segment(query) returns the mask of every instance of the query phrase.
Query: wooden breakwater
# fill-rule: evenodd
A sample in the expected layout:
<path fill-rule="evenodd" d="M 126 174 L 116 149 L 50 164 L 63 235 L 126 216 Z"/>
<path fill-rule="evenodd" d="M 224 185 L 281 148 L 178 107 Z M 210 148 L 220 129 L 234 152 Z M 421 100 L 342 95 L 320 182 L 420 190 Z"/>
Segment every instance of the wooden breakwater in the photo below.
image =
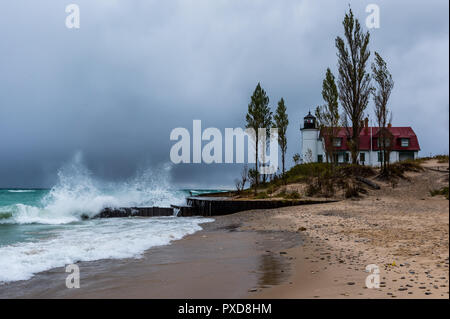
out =
<path fill-rule="evenodd" d="M 270 200 L 243 200 L 226 197 L 194 196 L 186 198 L 186 205 L 173 205 L 169 208 L 165 207 L 141 207 L 119 208 L 106 208 L 93 218 L 104 218 L 137 217 L 135 216 L 144 217 L 176 216 L 180 217 L 201 216 L 213 216 L 226 215 L 248 210 L 267 209 L 271 209 L 285 207 L 289 206 L 306 205 L 335 202 L 335 200 Z"/>
<path fill-rule="evenodd" d="M 131 207 L 129 208 L 105 208 L 97 215 L 93 218 L 110 218 L 131 217 L 135 216 L 146 217 L 174 216 L 174 208 L 158 207 Z"/>
<path fill-rule="evenodd" d="M 172 207 L 178 210 L 178 216 L 214 216 L 231 214 L 236 213 L 241 211 L 263 209 L 271 209 L 291 206 L 315 204 L 323 203 L 336 202 L 333 200 L 255 200 L 247 200 L 233 199 L 225 197 L 216 197 L 195 196 L 186 198 L 186 205 L 172 205 Z"/>

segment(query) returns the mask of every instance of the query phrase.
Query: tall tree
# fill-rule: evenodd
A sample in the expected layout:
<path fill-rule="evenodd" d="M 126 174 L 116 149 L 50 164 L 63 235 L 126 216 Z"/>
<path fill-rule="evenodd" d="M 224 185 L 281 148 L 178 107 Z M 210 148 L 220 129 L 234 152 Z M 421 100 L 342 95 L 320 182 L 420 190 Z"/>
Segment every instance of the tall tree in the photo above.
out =
<path fill-rule="evenodd" d="M 315 113 L 323 139 L 323 143 L 326 155 L 326 162 L 333 162 L 333 155 L 335 150 L 334 141 L 337 137 L 339 130 L 340 119 L 338 99 L 339 97 L 334 75 L 328 67 L 322 87 L 322 96 L 325 102 L 325 105 L 319 106 L 316 109 Z"/>
<path fill-rule="evenodd" d="M 258 171 L 259 163 L 259 145 L 262 139 L 259 135 L 259 128 L 266 128 L 266 138 L 270 133 L 270 129 L 272 126 L 272 113 L 269 107 L 269 98 L 264 90 L 259 83 L 258 83 L 251 97 L 251 100 L 248 106 L 248 111 L 246 117 L 246 128 L 250 128 L 254 130 L 256 136 L 252 136 L 255 143 L 255 170 Z M 259 182 L 259 178 L 256 178 L 255 186 L 257 187 Z"/>
<path fill-rule="evenodd" d="M 267 104 L 262 104 L 261 113 L 262 117 L 261 115 L 262 122 L 260 128 L 265 128 L 265 134 L 266 132 L 264 139 L 261 139 L 261 149 L 260 147 L 261 153 L 262 151 L 261 157 L 263 161 L 264 162 L 259 165 L 265 165 L 267 152 L 270 144 L 266 142 L 271 139 L 271 133 L 270 129 L 272 128 L 273 124 L 273 114 L 268 104 L 269 103 L 269 99 L 267 96 Z M 264 183 L 266 183 L 268 175 L 266 174 L 262 174 L 263 182 Z"/>
<path fill-rule="evenodd" d="M 364 112 L 368 105 L 370 93 L 372 91 L 370 74 L 366 70 L 366 68 L 370 54 L 368 47 L 370 36 L 369 32 L 364 33 L 358 20 L 354 18 L 351 8 L 343 21 L 345 40 L 340 37 L 336 37 L 336 45 L 337 49 L 339 78 L 338 82 L 339 94 L 339 99 L 343 108 L 346 122 L 351 122 L 352 130 L 347 129 L 347 134 L 350 138 L 347 142 L 351 152 L 352 164 L 358 163 L 359 143 L 359 138 L 363 125 Z"/>
<path fill-rule="evenodd" d="M 382 153 L 382 160 L 381 175 L 387 176 L 388 173 L 390 153 L 393 146 L 393 137 L 387 126 L 392 121 L 392 112 L 388 107 L 388 103 L 394 84 L 391 73 L 389 71 L 386 63 L 380 55 L 375 51 L 375 61 L 372 65 L 372 76 L 376 84 L 375 89 L 373 92 L 374 108 L 375 115 L 379 126 L 378 142 L 380 150 Z"/>
<path fill-rule="evenodd" d="M 282 175 L 284 180 L 285 172 L 285 156 L 287 149 L 287 128 L 289 123 L 288 116 L 286 112 L 287 111 L 283 97 L 278 103 L 278 107 L 274 116 L 275 127 L 278 128 L 278 142 L 280 146 L 281 150 L 282 160 Z"/>

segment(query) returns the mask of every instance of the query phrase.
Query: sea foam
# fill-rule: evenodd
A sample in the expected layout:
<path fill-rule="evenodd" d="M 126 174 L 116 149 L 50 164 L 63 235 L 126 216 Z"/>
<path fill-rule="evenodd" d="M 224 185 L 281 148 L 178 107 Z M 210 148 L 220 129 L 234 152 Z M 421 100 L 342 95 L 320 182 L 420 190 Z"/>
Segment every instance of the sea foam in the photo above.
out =
<path fill-rule="evenodd" d="M 36 273 L 82 261 L 91 261 L 103 259 L 140 258 L 147 249 L 157 246 L 165 245 L 202 229 L 200 224 L 213 221 L 212 219 L 198 218 L 157 217 L 153 218 L 136 218 L 102 219 L 90 220 L 85 222 L 56 229 L 49 233 L 45 234 L 50 236 L 46 239 L 30 242 L 22 242 L 0 247 L 0 283 L 29 279 Z"/>
<path fill-rule="evenodd" d="M 135 177 L 124 182 L 118 183 L 110 183 L 99 181 L 92 174 L 83 164 L 81 155 L 77 154 L 72 161 L 58 171 L 58 183 L 35 205 L 16 204 L 0 207 L 0 214 L 9 218 L 0 218 L 0 224 L 29 224 L 33 223 L 50 224 L 64 224 L 79 221 L 84 216 L 93 217 L 106 207 L 114 208 L 125 207 L 148 207 L 153 206 L 168 207 L 172 204 L 178 204 L 183 203 L 186 194 L 181 191 L 172 188 L 170 184 L 170 164 L 155 169 L 153 168 L 143 169 L 136 173 Z"/>

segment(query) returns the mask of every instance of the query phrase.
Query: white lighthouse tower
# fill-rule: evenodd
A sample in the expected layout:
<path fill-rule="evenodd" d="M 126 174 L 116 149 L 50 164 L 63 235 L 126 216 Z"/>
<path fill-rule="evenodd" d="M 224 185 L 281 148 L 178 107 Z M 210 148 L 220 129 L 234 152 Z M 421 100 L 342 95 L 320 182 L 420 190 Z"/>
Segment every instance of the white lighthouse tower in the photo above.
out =
<path fill-rule="evenodd" d="M 323 151 L 320 148 L 321 144 L 319 140 L 319 130 L 317 126 L 316 119 L 310 112 L 304 118 L 304 123 L 302 128 L 301 126 L 302 138 L 302 145 L 301 158 L 303 163 L 314 162 L 320 161 L 323 159 L 318 159 L 318 155 L 322 156 Z"/>

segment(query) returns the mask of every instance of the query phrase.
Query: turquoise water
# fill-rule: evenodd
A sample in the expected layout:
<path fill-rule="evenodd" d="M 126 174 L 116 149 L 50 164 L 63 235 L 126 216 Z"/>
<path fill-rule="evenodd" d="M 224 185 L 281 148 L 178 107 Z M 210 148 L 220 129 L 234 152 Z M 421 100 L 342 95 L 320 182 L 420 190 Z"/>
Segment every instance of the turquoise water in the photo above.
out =
<path fill-rule="evenodd" d="M 39 206 L 43 197 L 49 193 L 50 189 L 0 189 L 0 208 L 4 208 L 0 210 L 0 219 L 10 218 L 13 212 L 6 207 L 12 207 L 18 204 L 33 206 Z"/>
<path fill-rule="evenodd" d="M 81 261 L 90 261 L 104 259 L 139 258 L 143 252 L 154 246 L 166 245 L 175 240 L 200 230 L 201 224 L 213 220 L 204 218 L 187 218 L 169 217 L 96 219 L 84 220 L 80 216 L 85 214 L 93 216 L 104 207 L 148 206 L 152 205 L 165 207 L 182 202 L 191 192 L 199 194 L 213 192 L 209 190 L 167 190 L 156 188 L 126 188 L 118 186 L 102 189 L 94 187 L 64 187 L 60 184 L 51 189 L 0 189 L 0 286 L 7 282 L 30 279 L 35 273 Z"/>
<path fill-rule="evenodd" d="M 17 205 L 39 206 L 43 197 L 48 194 L 49 189 L 29 189 L 25 190 L 11 189 L 0 189 L 0 246 L 9 245 L 18 242 L 23 242 L 27 241 L 38 240 L 47 236 L 46 233 L 48 233 L 54 228 L 47 225 L 32 224 L 30 225 L 11 224 L 7 222 L 17 210 Z"/>
<path fill-rule="evenodd" d="M 199 217 L 186 218 L 174 217 L 91 219 L 85 220 L 82 216 L 93 217 L 106 207 L 116 208 L 123 207 L 168 207 L 172 204 L 183 204 L 190 193 L 199 194 L 213 192 L 209 190 L 184 190 L 174 189 L 170 183 L 170 165 L 157 169 L 147 169 L 137 172 L 136 176 L 122 182 L 112 183 L 99 180 L 82 164 L 81 156 L 76 156 L 73 161 L 58 170 L 58 182 L 50 189 L 0 189 L 0 286 L 7 282 L 28 279 L 40 272 L 80 261 L 91 261 L 103 259 L 140 258 L 145 251 L 152 247 L 170 244 L 174 240 L 180 239 L 201 229 L 201 224 L 213 220 Z"/>
<path fill-rule="evenodd" d="M 53 215 L 52 211 L 48 209 L 49 198 L 52 197 L 52 189 L 0 189 L 0 247 L 20 242 L 24 242 L 43 239 L 51 237 L 52 232 L 66 228 L 84 224 L 80 217 L 83 212 L 92 214 L 88 207 L 87 211 L 78 210 L 74 210 L 74 215 L 66 216 L 68 221 L 64 221 L 64 216 L 63 212 L 53 220 L 51 218 Z M 177 195 L 172 203 L 158 203 L 166 207 L 172 204 L 180 203 L 180 199 L 183 199 L 191 194 L 196 195 L 210 193 L 221 192 L 221 190 L 193 189 L 191 190 L 186 189 L 173 191 Z M 132 206 L 140 206 L 139 203 L 134 202 Z M 151 205 L 151 201 L 147 201 L 144 205 Z M 106 204 L 102 206 L 110 206 Z M 98 209 L 94 213 L 100 211 Z M 48 219 L 46 223 L 46 216 Z"/>

